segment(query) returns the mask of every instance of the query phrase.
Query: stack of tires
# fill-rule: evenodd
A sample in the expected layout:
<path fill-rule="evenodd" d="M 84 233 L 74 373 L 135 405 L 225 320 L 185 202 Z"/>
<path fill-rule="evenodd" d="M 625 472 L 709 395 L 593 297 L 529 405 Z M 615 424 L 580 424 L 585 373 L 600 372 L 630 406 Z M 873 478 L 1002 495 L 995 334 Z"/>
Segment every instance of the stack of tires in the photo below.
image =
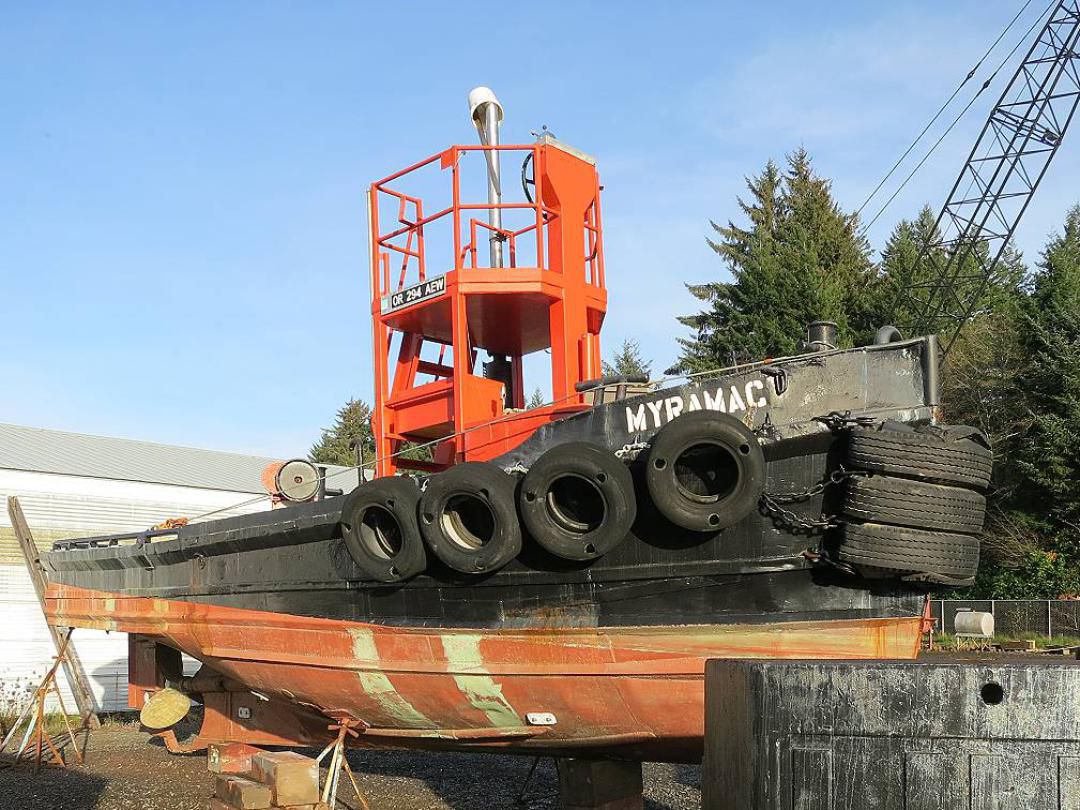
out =
<path fill-rule="evenodd" d="M 986 438 L 975 428 L 955 426 L 912 426 L 889 421 L 873 428 L 856 428 L 851 433 L 846 466 L 853 473 L 842 507 L 843 523 L 837 557 L 866 577 L 892 577 L 943 584 L 964 584 L 974 578 L 979 562 L 980 538 L 985 516 L 985 490 L 990 480 L 993 458 Z"/>

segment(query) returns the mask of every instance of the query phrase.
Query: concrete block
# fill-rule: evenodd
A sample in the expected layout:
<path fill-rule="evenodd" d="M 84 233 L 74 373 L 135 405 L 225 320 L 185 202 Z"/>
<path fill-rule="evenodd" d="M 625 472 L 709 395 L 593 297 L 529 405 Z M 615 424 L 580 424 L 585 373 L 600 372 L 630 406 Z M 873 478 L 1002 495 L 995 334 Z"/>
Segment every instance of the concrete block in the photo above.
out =
<path fill-rule="evenodd" d="M 705 756 L 702 781 L 704 810 L 977 810 L 1057 810 L 1080 807 L 1080 665 L 1066 661 L 1013 661 L 1005 659 L 973 661 L 709 661 L 706 668 Z"/>
<path fill-rule="evenodd" d="M 251 758 L 256 754 L 260 753 L 260 749 L 253 746 L 241 743 L 223 744 L 212 744 L 208 747 L 207 766 L 210 772 L 220 774 L 248 774 L 251 770 Z"/>
<path fill-rule="evenodd" d="M 641 764 L 637 762 L 567 758 L 559 758 L 559 779 L 561 806 L 566 810 L 643 810 L 643 785 Z"/>
<path fill-rule="evenodd" d="M 274 805 L 287 807 L 297 805 L 316 804 L 320 798 L 319 793 L 318 766 L 315 760 L 291 751 L 281 752 L 260 752 L 252 757 L 252 768 L 253 778 L 271 788 Z"/>
<path fill-rule="evenodd" d="M 265 810 L 271 806 L 272 800 L 271 790 L 267 785 L 236 775 L 223 774 L 217 776 L 215 792 L 216 797 L 224 801 L 238 810 Z"/>

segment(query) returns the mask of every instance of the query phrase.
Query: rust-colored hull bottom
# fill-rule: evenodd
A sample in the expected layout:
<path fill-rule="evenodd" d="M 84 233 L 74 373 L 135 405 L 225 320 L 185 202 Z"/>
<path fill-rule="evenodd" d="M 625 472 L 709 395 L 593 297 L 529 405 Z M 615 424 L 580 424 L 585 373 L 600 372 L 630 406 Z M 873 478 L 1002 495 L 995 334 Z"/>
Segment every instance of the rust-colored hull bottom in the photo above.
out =
<path fill-rule="evenodd" d="M 52 625 L 104 629 L 142 635 L 179 649 L 247 688 L 306 712 L 355 719 L 365 728 L 357 744 L 456 749 L 494 747 L 520 752 L 588 752 L 662 761 L 700 760 L 704 728 L 703 662 L 717 657 L 844 658 L 914 658 L 918 652 L 921 617 L 792 622 L 757 625 L 469 630 L 389 627 L 151 598 L 136 598 L 51 583 L 47 592 L 47 618 Z M 555 725 L 531 725 L 529 714 L 554 714 Z M 246 736 L 235 723 L 221 725 L 220 736 Z M 298 730 L 294 742 L 315 742 Z"/>

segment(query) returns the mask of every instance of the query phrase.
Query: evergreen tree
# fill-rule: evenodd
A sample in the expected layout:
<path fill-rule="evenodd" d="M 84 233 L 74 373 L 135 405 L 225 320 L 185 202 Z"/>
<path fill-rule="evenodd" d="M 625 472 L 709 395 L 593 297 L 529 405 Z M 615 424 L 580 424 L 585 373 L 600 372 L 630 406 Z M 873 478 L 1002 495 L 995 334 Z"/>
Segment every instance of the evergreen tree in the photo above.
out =
<path fill-rule="evenodd" d="M 1006 251 L 982 295 L 976 314 L 960 333 L 946 360 L 942 375 L 944 408 L 948 422 L 977 426 L 988 435 L 996 448 L 1003 448 L 1016 434 L 1016 416 L 1022 411 L 1018 381 L 1022 366 L 1022 351 L 1018 341 L 1020 309 L 1023 298 L 1023 283 L 1027 270 L 1019 253 L 1010 247 Z M 903 291 L 929 284 L 933 276 L 933 261 L 943 261 L 945 254 L 939 251 L 929 260 L 924 254 L 925 246 L 940 240 L 933 211 L 926 205 L 914 220 L 903 220 L 894 228 L 882 252 L 877 276 L 861 301 L 856 301 L 854 318 L 863 339 L 868 341 L 879 326 L 886 324 L 908 324 L 916 318 Z M 978 272 L 973 256 L 971 273 Z"/>
<path fill-rule="evenodd" d="M 543 406 L 545 403 L 545 399 L 541 389 L 537 387 L 528 401 L 526 405 L 526 409 L 532 409 Z"/>
<path fill-rule="evenodd" d="M 787 216 L 780 223 L 781 266 L 789 268 L 800 267 L 807 275 L 812 297 L 812 305 L 819 314 L 815 316 L 812 309 L 806 311 L 807 320 L 823 319 L 838 322 L 841 343 L 850 344 L 854 336 L 851 330 L 850 317 L 855 303 L 864 297 L 874 277 L 868 240 L 858 233 L 858 222 L 854 216 L 843 213 L 832 197 L 830 182 L 815 175 L 808 154 L 802 148 L 790 157 L 786 183 Z M 806 321 L 798 324 L 796 335 L 801 337 L 806 325 Z"/>
<path fill-rule="evenodd" d="M 940 249 L 926 250 L 927 246 L 941 240 L 941 232 L 936 227 L 936 217 L 930 206 L 924 206 L 915 220 L 903 220 L 895 227 L 882 251 L 877 275 L 861 300 L 854 301 L 852 316 L 856 324 L 856 333 L 861 340 L 869 340 L 878 327 L 887 324 L 908 327 L 917 320 L 918 310 L 913 301 L 922 301 L 934 293 L 928 287 L 935 281 L 936 269 L 947 261 L 947 253 Z M 1006 248 L 992 276 L 979 292 L 974 308 L 976 316 L 997 310 L 999 306 L 1012 307 L 1028 271 L 1020 254 L 1010 245 Z M 982 244 L 967 258 L 965 270 L 957 275 L 963 278 L 980 276 L 982 264 L 987 261 L 987 245 Z"/>
<path fill-rule="evenodd" d="M 1020 437 L 1026 432 L 1029 420 L 1026 410 L 1024 376 L 1027 363 L 1026 352 L 1020 341 L 1022 299 L 1002 305 L 994 311 L 975 318 L 960 334 L 942 365 L 942 403 L 946 423 L 973 425 L 988 436 L 995 451 L 994 484 L 995 500 L 1010 500 L 1017 484 L 1018 471 L 1014 462 Z"/>
<path fill-rule="evenodd" d="M 974 586 L 960 593 L 951 592 L 947 598 L 1002 599 L 1055 599 L 1061 597 L 1074 597 L 1080 595 L 1080 567 L 1060 553 L 1036 548 L 1028 548 L 1014 565 L 980 565 Z"/>
<path fill-rule="evenodd" d="M 1024 377 L 1028 410 L 1031 415 L 1030 427 L 1019 446 L 1018 465 L 1025 478 L 1019 496 L 1026 499 L 1031 512 L 1044 517 L 1053 536 L 1049 546 L 1067 554 L 1073 565 L 1080 565 L 1080 463 L 1080 206 L 1068 212 L 1063 233 L 1051 239 L 1043 253 L 1024 315 L 1021 339 L 1027 362 Z"/>
<path fill-rule="evenodd" d="M 987 312 L 975 318 L 960 335 L 949 356 L 943 377 L 947 419 L 978 425 L 991 436 L 995 451 L 995 467 L 980 572 L 970 595 L 981 598 L 1046 598 L 1080 594 L 1080 495 L 1074 485 L 1080 472 L 1080 209 L 1073 209 L 1067 216 L 1064 233 L 1050 240 L 1044 251 L 1029 295 L 1024 295 L 1023 284 L 1015 280 L 1022 277 L 1018 255 L 1011 250 L 987 299 Z"/>
<path fill-rule="evenodd" d="M 1025 404 L 1025 378 L 1028 356 L 1021 340 L 1026 299 L 1024 285 L 1028 272 L 1020 253 L 1010 246 L 1006 250 L 982 294 L 974 316 L 966 323 L 953 343 L 942 367 L 942 401 L 946 422 L 976 426 L 988 436 L 995 451 L 995 464 L 991 505 L 1010 511 L 1014 493 L 1022 476 L 1016 463 L 1019 440 L 1027 430 L 1029 420 Z"/>
<path fill-rule="evenodd" d="M 605 361 L 601 364 L 604 376 L 619 375 L 644 375 L 648 378 L 651 374 L 651 361 L 646 361 L 642 358 L 639 342 L 630 338 L 625 338 L 619 349 L 612 358 L 610 362 Z"/>
<path fill-rule="evenodd" d="M 822 319 L 838 322 L 840 342 L 849 344 L 853 336 L 849 314 L 874 280 L 867 241 L 857 233 L 855 217 L 842 212 L 831 196 L 830 183 L 814 173 L 809 156 L 801 149 L 787 157 L 787 170 L 783 172 L 770 161 L 760 175 L 746 180 L 750 198 L 737 201 L 749 223 L 745 228 L 730 221 L 724 226 L 711 222 L 716 238 L 706 240 L 725 262 L 733 277 L 732 281 L 687 285 L 690 292 L 708 306 L 702 311 L 678 319 L 695 334 L 679 340 L 682 352 L 673 370 L 684 372 L 703 371 L 747 359 L 795 353 L 810 321 Z"/>
<path fill-rule="evenodd" d="M 929 263 L 918 261 L 924 246 L 940 239 L 940 233 L 935 227 L 935 214 L 929 206 L 925 206 L 914 220 L 903 220 L 896 225 L 882 250 L 877 274 L 860 304 L 856 317 L 861 339 L 868 340 L 877 328 L 885 324 L 898 325 L 910 323 L 913 315 L 902 292 L 930 280 Z"/>
<path fill-rule="evenodd" d="M 1039 547 L 1039 535 L 1022 508 L 1017 507 L 1016 492 L 1024 477 L 1017 465 L 1018 447 L 1030 421 L 1025 405 L 1024 373 L 1027 359 L 1019 337 L 1022 300 L 1018 296 L 1012 303 L 975 318 L 959 335 L 941 368 L 942 402 L 945 423 L 974 425 L 989 437 L 995 457 L 984 530 L 979 585 L 992 587 L 999 598 L 1008 598 L 998 593 L 1012 574 L 1002 580 L 997 574 L 1030 565 L 1032 552 Z"/>
<path fill-rule="evenodd" d="M 309 459 L 314 462 L 351 466 L 356 464 L 355 442 L 361 441 L 365 461 L 370 461 L 374 456 L 375 448 L 370 422 L 370 407 L 360 400 L 350 399 L 337 413 L 334 424 L 330 427 L 322 429 L 320 440 L 309 450 Z"/>

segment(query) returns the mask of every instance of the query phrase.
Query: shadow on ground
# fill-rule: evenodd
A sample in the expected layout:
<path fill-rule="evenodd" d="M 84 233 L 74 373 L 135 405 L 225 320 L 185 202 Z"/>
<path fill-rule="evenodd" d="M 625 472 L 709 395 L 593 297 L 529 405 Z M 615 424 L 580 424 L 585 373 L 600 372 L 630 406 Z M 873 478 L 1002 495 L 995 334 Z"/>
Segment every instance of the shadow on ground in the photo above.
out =
<path fill-rule="evenodd" d="M 26 764 L 14 769 L 0 769 L 0 810 L 205 810 L 214 789 L 215 776 L 207 771 L 205 755 L 170 755 L 134 725 L 109 725 L 90 735 L 86 766 L 46 769 L 36 776 Z M 554 810 L 560 806 L 554 760 L 545 757 L 538 762 L 522 803 L 516 802 L 534 758 L 496 754 L 355 750 L 348 755 L 363 794 L 372 810 Z M 646 810 L 700 810 L 700 768 L 683 765 L 648 764 L 644 765 Z M 357 807 L 345 778 L 338 789 L 342 807 Z"/>
<path fill-rule="evenodd" d="M 14 756 L 0 754 L 0 806 L 15 808 L 62 810 L 95 810 L 99 799 L 107 784 L 106 778 L 79 768 L 64 768 L 46 765 L 38 774 L 34 773 L 33 760 L 24 760 L 13 767 Z"/>
<path fill-rule="evenodd" d="M 559 808 L 558 780 L 554 759 L 540 758 L 530 778 L 529 773 L 535 758 L 481 753 L 435 753 L 363 750 L 350 752 L 349 759 L 369 803 L 394 810 L 409 808 L 437 808 L 441 810 L 545 810 Z M 647 763 L 644 767 L 646 810 L 687 810 L 700 808 L 700 766 Z M 338 790 L 345 802 L 353 806 L 351 791 L 345 784 Z"/>

